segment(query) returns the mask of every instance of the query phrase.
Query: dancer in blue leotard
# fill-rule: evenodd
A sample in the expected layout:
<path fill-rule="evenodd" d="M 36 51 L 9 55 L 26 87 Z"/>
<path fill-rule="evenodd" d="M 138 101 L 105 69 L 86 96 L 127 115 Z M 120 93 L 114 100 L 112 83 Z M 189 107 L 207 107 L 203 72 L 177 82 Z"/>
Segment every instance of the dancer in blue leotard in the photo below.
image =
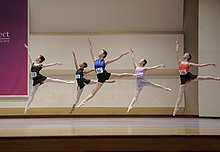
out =
<path fill-rule="evenodd" d="M 107 65 L 114 62 L 118 60 L 124 56 L 130 53 L 128 52 L 122 53 L 121 55 L 113 59 L 105 61 L 105 59 L 107 55 L 107 51 L 106 51 L 102 49 L 99 53 L 98 59 L 96 59 L 93 53 L 93 48 L 91 40 L 88 37 L 88 39 L 90 46 L 90 51 L 92 58 L 94 62 L 94 66 L 95 70 L 98 80 L 94 89 L 79 105 L 78 107 L 79 107 L 86 103 L 89 99 L 93 98 L 98 91 L 106 81 L 107 79 L 108 81 L 111 76 L 121 77 L 130 76 L 136 76 L 141 74 L 124 73 L 118 74 L 120 73 L 108 73 L 105 69 L 106 65 Z"/>

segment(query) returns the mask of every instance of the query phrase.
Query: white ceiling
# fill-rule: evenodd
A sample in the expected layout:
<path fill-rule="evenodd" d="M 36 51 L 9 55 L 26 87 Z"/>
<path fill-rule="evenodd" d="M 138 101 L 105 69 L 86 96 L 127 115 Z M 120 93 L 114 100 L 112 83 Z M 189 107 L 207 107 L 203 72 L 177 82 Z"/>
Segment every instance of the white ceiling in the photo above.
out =
<path fill-rule="evenodd" d="M 184 0 L 29 0 L 30 4 L 30 31 L 33 32 L 163 32 L 182 31 L 183 17 L 183 6 Z"/>

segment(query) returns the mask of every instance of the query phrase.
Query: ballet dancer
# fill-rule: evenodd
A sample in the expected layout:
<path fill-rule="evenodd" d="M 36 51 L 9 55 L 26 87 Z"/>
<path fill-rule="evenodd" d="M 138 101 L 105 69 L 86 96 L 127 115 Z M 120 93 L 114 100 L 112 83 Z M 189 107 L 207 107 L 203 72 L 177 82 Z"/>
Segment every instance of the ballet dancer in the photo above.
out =
<path fill-rule="evenodd" d="M 179 57 L 179 41 L 177 37 L 176 42 L 176 54 L 177 60 L 179 67 L 179 72 L 181 84 L 180 83 L 179 91 L 175 106 L 173 113 L 173 116 L 175 116 L 178 110 L 178 108 L 182 100 L 183 95 L 184 91 L 188 85 L 190 83 L 196 80 L 220 80 L 220 78 L 219 77 L 205 76 L 198 76 L 193 74 L 189 72 L 189 70 L 191 66 L 198 67 L 213 66 L 213 67 L 217 66 L 213 63 L 198 64 L 190 62 L 190 61 L 192 57 L 190 53 L 184 53 L 182 61 Z"/>
<path fill-rule="evenodd" d="M 30 61 L 32 63 L 31 70 L 31 76 L 33 81 L 33 85 L 32 86 L 30 95 L 27 103 L 25 107 L 24 113 L 27 113 L 27 111 L 29 108 L 40 85 L 44 84 L 46 82 L 52 82 L 59 83 L 72 84 L 75 82 L 73 81 L 69 81 L 69 82 L 62 80 L 58 79 L 54 79 L 47 77 L 44 76 L 40 74 L 41 69 L 47 67 L 58 65 L 62 65 L 62 63 L 57 63 L 43 64 L 44 60 L 45 62 L 45 57 L 41 55 L 37 56 L 35 60 L 33 61 L 30 53 L 29 48 L 25 43 L 24 46 L 27 49 Z"/>
<path fill-rule="evenodd" d="M 142 74 L 142 75 L 137 77 L 136 80 L 136 87 L 135 94 L 127 110 L 128 113 L 131 109 L 132 109 L 134 104 L 137 100 L 141 91 L 143 88 L 143 87 L 147 86 L 151 86 L 163 89 L 167 91 L 171 91 L 171 89 L 155 83 L 149 80 L 144 77 L 144 74 L 146 71 L 156 69 L 162 67 L 164 68 L 165 66 L 161 64 L 151 67 L 145 67 L 146 63 L 147 65 L 147 60 L 145 59 L 140 59 L 140 60 L 137 65 L 136 61 L 135 63 L 135 58 L 133 49 L 130 49 L 132 57 L 133 64 L 135 69 L 135 73 L 138 74 Z"/>
<path fill-rule="evenodd" d="M 103 85 L 106 80 L 110 80 L 108 79 L 112 76 L 120 77 L 133 76 L 137 76 L 141 74 L 124 73 L 118 74 L 120 73 L 108 73 L 105 69 L 105 68 L 107 65 L 112 63 L 120 59 L 124 56 L 130 53 L 128 52 L 122 53 L 121 55 L 113 59 L 105 61 L 105 59 L 107 55 L 107 51 L 103 49 L 99 52 L 98 59 L 96 59 L 94 54 L 93 52 L 93 48 L 91 40 L 88 37 L 88 41 L 89 43 L 91 56 L 94 63 L 94 66 L 95 70 L 98 80 L 98 81 L 95 86 L 95 87 L 91 93 L 83 100 L 82 101 L 78 106 L 79 107 L 83 105 L 89 100 L 95 96 L 95 95 Z"/>

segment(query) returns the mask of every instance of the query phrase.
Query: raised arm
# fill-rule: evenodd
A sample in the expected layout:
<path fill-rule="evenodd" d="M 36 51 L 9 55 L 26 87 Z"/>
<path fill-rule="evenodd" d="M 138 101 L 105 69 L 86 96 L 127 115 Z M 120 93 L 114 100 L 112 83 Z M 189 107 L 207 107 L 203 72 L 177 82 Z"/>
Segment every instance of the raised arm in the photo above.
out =
<path fill-rule="evenodd" d="M 42 66 L 43 68 L 48 67 L 54 66 L 57 65 L 64 65 L 62 63 L 58 62 L 56 63 L 44 64 L 42 64 Z"/>
<path fill-rule="evenodd" d="M 179 57 L 179 41 L 177 37 L 176 39 L 176 54 L 178 65 L 181 61 L 181 59 Z"/>
<path fill-rule="evenodd" d="M 30 53 L 29 48 L 27 44 L 24 44 L 24 46 L 27 50 L 29 57 L 30 62 L 33 63 L 33 61 Z"/>
<path fill-rule="evenodd" d="M 210 63 L 198 64 L 190 62 L 189 64 L 190 66 L 201 67 L 210 66 L 214 66 L 215 68 L 216 64 L 212 63 Z"/>
<path fill-rule="evenodd" d="M 128 54 L 129 54 L 129 52 L 125 52 L 123 53 L 119 56 L 115 58 L 111 59 L 107 61 L 106 60 L 106 65 L 114 62 L 118 60 L 124 56 Z"/>
<path fill-rule="evenodd" d="M 147 67 L 143 69 L 145 70 L 151 70 L 156 69 L 162 67 L 164 68 L 165 66 L 162 64 L 161 64 L 151 67 Z"/>
<path fill-rule="evenodd" d="M 74 60 L 73 60 L 76 70 L 80 69 L 79 68 L 77 63 L 76 56 L 74 51 L 72 51 L 73 56 Z"/>
<path fill-rule="evenodd" d="M 132 60 L 133 64 L 135 68 L 137 67 L 137 63 L 135 62 L 135 58 L 133 49 L 131 48 L 130 48 Z"/>
<path fill-rule="evenodd" d="M 91 57 L 92 55 L 92 59 L 95 63 L 96 58 L 93 52 L 93 48 L 92 43 L 89 37 L 88 40 L 90 49 Z"/>

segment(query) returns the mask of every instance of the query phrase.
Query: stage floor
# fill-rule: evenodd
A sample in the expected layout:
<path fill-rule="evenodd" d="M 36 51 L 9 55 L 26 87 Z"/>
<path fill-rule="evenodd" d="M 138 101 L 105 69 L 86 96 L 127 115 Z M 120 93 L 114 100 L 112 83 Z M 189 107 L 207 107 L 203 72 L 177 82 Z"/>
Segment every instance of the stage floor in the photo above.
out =
<path fill-rule="evenodd" d="M 220 119 L 202 118 L 174 118 L 169 118 L 48 118 L 8 119 L 0 119 L 0 137 L 21 137 L 56 136 L 107 136 L 134 135 L 142 136 L 151 135 L 179 135 L 183 136 L 194 135 L 210 135 L 214 136 L 216 135 L 220 136 Z"/>

